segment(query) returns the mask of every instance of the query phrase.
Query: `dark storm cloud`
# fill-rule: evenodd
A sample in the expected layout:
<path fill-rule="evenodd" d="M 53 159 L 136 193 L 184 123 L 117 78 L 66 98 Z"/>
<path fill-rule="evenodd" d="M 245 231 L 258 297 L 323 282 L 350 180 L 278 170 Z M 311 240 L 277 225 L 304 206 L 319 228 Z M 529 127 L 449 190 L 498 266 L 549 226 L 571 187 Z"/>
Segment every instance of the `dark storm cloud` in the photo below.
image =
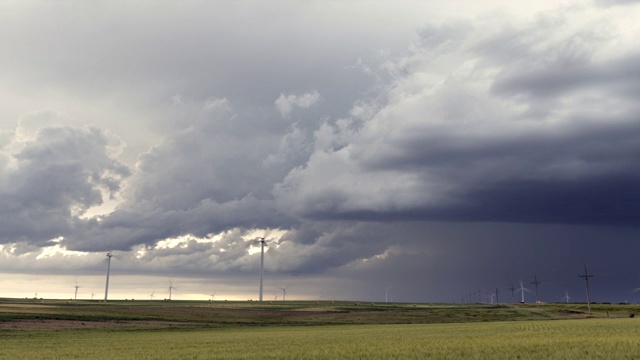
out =
<path fill-rule="evenodd" d="M 327 269 L 336 268 L 346 265 L 357 259 L 365 259 L 383 253 L 387 247 L 384 241 L 394 234 L 387 229 L 372 227 L 371 224 L 351 222 L 329 222 L 325 223 L 303 223 L 295 230 L 282 237 L 278 242 L 278 246 L 269 250 L 270 261 L 276 263 L 269 268 L 278 272 L 282 271 L 298 275 L 321 273 Z"/>
<path fill-rule="evenodd" d="M 454 202 L 452 206 L 430 206 L 423 209 L 411 209 L 395 218 L 406 216 L 413 218 L 463 220 L 580 223 L 614 223 L 635 225 L 640 214 L 640 197 L 636 185 L 640 175 L 635 154 L 640 151 L 640 124 L 632 119 L 616 126 L 583 119 L 584 126 L 568 133 L 551 130 L 531 134 L 527 137 L 499 138 L 488 139 L 485 143 L 456 144 L 459 138 L 445 134 L 435 134 L 394 144 L 395 153 L 378 156 L 366 163 L 366 171 L 385 169 L 409 171 L 427 177 L 435 171 L 441 177 L 457 180 L 461 187 L 460 192 L 452 195 Z M 488 173 L 484 168 L 492 169 Z"/>
<path fill-rule="evenodd" d="M 78 220 L 74 217 L 84 214 L 90 207 L 102 204 L 103 199 L 102 190 L 108 195 L 119 192 L 122 180 L 130 174 L 129 169 L 113 158 L 109 152 L 111 140 L 101 131 L 95 128 L 77 129 L 66 127 L 48 127 L 39 131 L 34 140 L 25 142 L 15 154 L 5 154 L 13 160 L 4 164 L 4 173 L 1 192 L 2 201 L 2 242 L 25 241 L 29 243 L 46 244 L 51 239 L 69 234 Z"/>
<path fill-rule="evenodd" d="M 144 116 L 127 116 L 123 121 L 137 124 L 160 139 L 140 153 L 132 172 L 120 163 L 105 130 L 52 127 L 43 121 L 31 125 L 43 129 L 37 139 L 23 140 L 20 134 L 3 134 L 1 202 L 4 265 L 40 271 L 48 267 L 65 274 L 64 261 L 73 258 L 78 267 L 96 270 L 103 255 L 64 254 L 67 250 L 116 252 L 121 273 L 227 277 L 229 282 L 253 283 L 260 265 L 255 237 L 268 239 L 265 268 L 270 284 L 310 289 L 319 297 L 319 286 L 338 297 L 381 299 L 389 285 L 397 301 L 456 300 L 466 292 L 505 286 L 537 276 L 545 283 L 545 300 L 582 290 L 577 274 L 586 263 L 618 298 L 635 281 L 633 257 L 640 205 L 638 155 L 640 147 L 636 97 L 639 82 L 638 52 L 627 32 L 631 22 L 610 18 L 617 7 L 595 10 L 584 4 L 510 20 L 497 15 L 430 24 L 426 20 L 406 52 L 398 53 L 412 38 L 385 38 L 392 27 L 379 28 L 361 19 L 361 7 L 345 18 L 338 3 L 334 15 L 312 5 L 185 2 L 153 8 L 142 2 L 123 7 L 103 2 L 66 8 L 48 5 L 19 12 L 20 22 L 5 16 L 0 37 L 11 56 L 2 57 L 3 81 L 14 91 L 68 94 L 73 102 L 89 100 L 102 111 L 102 100 L 145 109 Z M 119 199 L 114 211 L 86 218 L 108 195 Z M 619 281 L 613 275 L 628 271 Z"/>
<path fill-rule="evenodd" d="M 234 112 L 226 99 L 199 104 L 199 110 L 193 109 L 186 112 L 191 117 L 176 134 L 140 157 L 137 167 L 137 173 L 131 178 L 132 187 L 126 192 L 126 200 L 112 213 L 98 221 L 86 223 L 79 235 L 70 236 L 64 243 L 72 248 L 86 250 L 125 250 L 139 244 L 152 244 L 163 239 L 189 234 L 200 237 L 238 227 L 247 228 L 268 228 L 287 227 L 295 222 L 274 210 L 270 194 L 271 184 L 286 174 L 292 164 L 265 163 L 272 152 L 277 152 L 281 134 L 272 128 L 278 128 L 287 135 L 287 123 L 270 125 L 262 118 Z M 195 104 L 183 104 L 187 109 Z"/>
<path fill-rule="evenodd" d="M 578 277 L 586 264 L 590 273 L 596 274 L 592 284 L 592 301 L 618 301 L 634 298 L 632 290 L 640 281 L 634 262 L 634 254 L 639 246 L 635 240 L 639 234 L 637 228 L 622 228 L 603 226 L 552 225 L 479 222 L 456 223 L 408 221 L 383 226 L 394 233 L 395 244 L 379 256 L 372 256 L 365 260 L 354 261 L 342 267 L 326 270 L 335 277 L 348 276 L 354 286 L 358 285 L 364 297 L 381 301 L 384 297 L 384 288 L 390 285 L 396 301 L 459 301 L 461 297 L 471 292 L 483 291 L 483 300 L 489 302 L 484 297 L 485 292 L 499 289 L 501 302 L 511 302 L 509 287 L 523 281 L 526 288 L 533 289 L 531 282 L 536 275 L 542 282 L 539 293 L 544 302 L 560 301 L 567 290 L 575 301 L 584 301 L 584 280 Z M 533 302 L 532 292 L 526 294 L 526 302 Z M 379 222 L 370 229 L 383 228 Z"/>
<path fill-rule="evenodd" d="M 500 95 L 511 96 L 526 95 L 538 98 L 554 98 L 568 93 L 572 91 L 581 91 L 600 88 L 606 86 L 615 92 L 608 96 L 628 97 L 637 92 L 637 83 L 640 76 L 640 55 L 636 53 L 603 64 L 589 63 L 568 66 L 556 63 L 542 69 L 533 70 L 525 68 L 500 76 L 495 83 L 494 91 Z"/>
<path fill-rule="evenodd" d="M 425 29 L 412 54 L 398 63 L 403 73 L 390 87 L 386 102 L 361 127 L 347 132 L 332 124 L 333 134 L 347 133 L 347 146 L 317 150 L 304 168 L 294 169 L 275 190 L 276 197 L 288 211 L 317 219 L 336 219 L 343 218 L 378 221 L 408 219 L 463 221 L 605 224 L 635 225 L 640 215 L 640 197 L 633 184 L 639 180 L 640 169 L 635 155 L 640 149 L 637 107 L 631 96 L 639 73 L 635 54 L 603 57 L 592 43 L 576 46 L 566 54 L 572 34 L 566 34 L 564 19 L 545 29 L 547 38 L 542 46 L 522 30 L 514 30 L 515 36 L 528 40 L 518 42 L 524 56 L 522 64 L 537 64 L 533 71 L 518 62 L 496 62 L 494 55 L 477 46 L 479 31 L 454 31 L 448 38 L 448 27 Z M 488 34 L 481 37 L 482 43 L 499 43 L 505 34 Z M 575 49 L 584 59 L 567 63 Z M 581 34 L 584 28 L 578 28 L 573 34 Z M 606 42 L 616 37 L 612 32 Z"/>
<path fill-rule="evenodd" d="M 202 236 L 236 227 L 270 227 L 291 228 L 302 218 L 393 220 L 407 218 L 525 222 L 604 222 L 631 223 L 635 217 L 635 193 L 622 202 L 624 192 L 609 190 L 594 194 L 588 189 L 617 189 L 636 180 L 634 155 L 638 146 L 632 111 L 625 102 L 616 110 L 616 121 L 598 117 L 607 114 L 609 103 L 602 102 L 599 111 L 588 116 L 573 95 L 592 88 L 620 100 L 624 96 L 608 90 L 624 89 L 638 70 L 632 56 L 612 57 L 596 62 L 590 61 L 595 50 L 590 41 L 605 42 L 596 30 L 575 29 L 581 40 L 565 35 L 562 24 L 545 29 L 549 38 L 541 50 L 535 45 L 540 33 L 535 27 L 538 22 L 511 30 L 524 62 L 539 64 L 533 70 L 505 60 L 504 32 L 492 30 L 484 34 L 477 30 L 481 25 L 461 21 L 421 30 L 410 54 L 381 68 L 394 73 L 384 103 L 375 98 L 359 102 L 348 116 L 337 120 L 310 118 L 302 111 L 291 122 L 274 119 L 273 103 L 286 118 L 298 100 L 310 96 L 314 98 L 298 106 L 308 108 L 322 97 L 324 105 L 331 101 L 322 91 L 290 93 L 285 85 L 270 97 L 270 114 L 253 109 L 235 111 L 236 104 L 225 99 L 176 97 L 176 133 L 141 156 L 125 200 L 113 214 L 82 224 L 83 235 L 67 237 L 65 244 L 78 249 L 105 249 L 104 244 L 120 249 L 187 234 Z M 550 92 L 557 99 L 569 99 L 569 104 L 552 102 L 547 119 L 529 118 L 530 109 L 547 103 Z M 167 69 L 164 57 L 155 65 Z M 179 66 L 192 72 L 193 66 Z M 153 40 L 146 43 L 156 49 Z"/>

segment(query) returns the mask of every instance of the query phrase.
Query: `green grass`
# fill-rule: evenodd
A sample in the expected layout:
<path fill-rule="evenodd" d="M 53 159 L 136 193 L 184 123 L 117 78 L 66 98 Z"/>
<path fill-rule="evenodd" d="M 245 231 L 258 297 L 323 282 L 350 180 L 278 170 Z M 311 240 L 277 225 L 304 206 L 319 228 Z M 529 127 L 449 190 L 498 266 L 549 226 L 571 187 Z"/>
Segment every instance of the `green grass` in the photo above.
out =
<path fill-rule="evenodd" d="M 107 303 L 85 301 L 33 300 L 0 299 L 0 359 L 331 359 L 640 359 L 640 318 L 629 318 L 630 313 L 640 314 L 640 306 L 600 304 L 592 305 L 593 315 L 588 316 L 585 304 L 502 305 L 472 304 L 411 304 L 291 301 L 270 303 L 246 302 L 162 301 L 111 301 Z"/>
<path fill-rule="evenodd" d="M 588 319 L 576 320 L 410 325 L 354 325 L 258 328 L 230 328 L 203 330 L 153 331 L 137 330 L 133 331 L 83 330 L 48 332 L 43 331 L 0 333 L 1 352 L 0 358 L 7 359 L 244 359 L 490 359 L 638 359 L 640 355 L 640 329 L 636 319 Z"/>

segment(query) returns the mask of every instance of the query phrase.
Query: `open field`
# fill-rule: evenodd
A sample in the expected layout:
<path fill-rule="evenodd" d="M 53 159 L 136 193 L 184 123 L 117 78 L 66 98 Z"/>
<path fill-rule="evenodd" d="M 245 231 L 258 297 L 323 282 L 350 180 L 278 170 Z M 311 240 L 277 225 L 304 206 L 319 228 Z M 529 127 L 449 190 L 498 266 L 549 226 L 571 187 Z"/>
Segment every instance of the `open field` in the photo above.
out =
<path fill-rule="evenodd" d="M 590 319 L 581 321 L 572 320 L 476 323 L 466 324 L 368 325 L 256 328 L 225 328 L 205 330 L 157 330 L 90 331 L 84 330 L 50 332 L 42 331 L 0 335 L 2 346 L 1 358 L 10 359 L 279 359 L 463 359 L 637 359 L 640 355 L 640 329 L 635 319 Z"/>
<path fill-rule="evenodd" d="M 630 313 L 636 313 L 640 307 L 624 305 L 594 305 L 594 317 L 585 316 L 585 304 L 556 304 L 511 306 L 430 304 L 382 304 L 339 302 L 285 302 L 281 303 L 146 301 L 114 301 L 109 303 L 73 301 L 0 300 L 0 359 L 71 359 L 75 358 L 146 359 L 311 359 L 334 358 L 389 359 L 470 359 L 494 358 L 515 359 L 578 359 L 595 358 L 640 359 L 640 319 L 628 317 Z"/>

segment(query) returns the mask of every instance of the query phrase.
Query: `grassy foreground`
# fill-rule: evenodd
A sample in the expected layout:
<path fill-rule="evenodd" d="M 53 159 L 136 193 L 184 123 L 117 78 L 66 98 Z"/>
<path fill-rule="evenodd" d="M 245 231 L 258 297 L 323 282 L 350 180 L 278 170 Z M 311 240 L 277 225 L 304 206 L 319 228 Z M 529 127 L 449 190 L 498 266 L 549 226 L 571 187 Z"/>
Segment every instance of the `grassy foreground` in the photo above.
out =
<path fill-rule="evenodd" d="M 255 328 L 228 328 L 204 330 L 131 330 L 127 331 L 85 330 L 0 334 L 2 349 L 0 357 L 4 359 L 636 359 L 640 358 L 640 328 L 634 319 L 586 319 L 575 320 L 477 323 L 462 324 L 374 325 L 355 325 Z"/>
<path fill-rule="evenodd" d="M 503 305 L 473 304 L 386 304 L 339 302 L 266 302 L 112 301 L 108 302 L 0 299 L 0 359 L 640 359 L 640 319 L 628 315 L 640 313 L 640 305 L 594 305 L 592 315 L 587 315 L 585 304 Z"/>

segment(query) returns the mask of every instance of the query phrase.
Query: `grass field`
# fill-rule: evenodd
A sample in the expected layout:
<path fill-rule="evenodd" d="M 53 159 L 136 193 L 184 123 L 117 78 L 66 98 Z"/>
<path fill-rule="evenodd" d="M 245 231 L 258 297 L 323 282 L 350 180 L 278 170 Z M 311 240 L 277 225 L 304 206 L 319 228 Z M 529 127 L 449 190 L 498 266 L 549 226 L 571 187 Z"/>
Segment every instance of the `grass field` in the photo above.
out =
<path fill-rule="evenodd" d="M 168 302 L 105 303 L 7 301 L 0 301 L 0 358 L 5 359 L 334 359 L 640 359 L 640 320 L 627 315 L 638 310 L 636 306 L 608 305 L 594 305 L 594 317 L 587 317 L 581 304 L 505 307 L 482 305 L 373 304 L 290 302 L 279 304 Z"/>
<path fill-rule="evenodd" d="M 200 330 L 104 330 L 40 331 L 24 333 L 0 333 L 1 350 L 0 357 L 7 359 L 327 359 L 509 359 L 640 359 L 640 328 L 634 319 L 589 319 L 577 320 L 477 323 L 465 324 L 371 325 L 311 326 L 307 327 L 239 328 Z"/>

